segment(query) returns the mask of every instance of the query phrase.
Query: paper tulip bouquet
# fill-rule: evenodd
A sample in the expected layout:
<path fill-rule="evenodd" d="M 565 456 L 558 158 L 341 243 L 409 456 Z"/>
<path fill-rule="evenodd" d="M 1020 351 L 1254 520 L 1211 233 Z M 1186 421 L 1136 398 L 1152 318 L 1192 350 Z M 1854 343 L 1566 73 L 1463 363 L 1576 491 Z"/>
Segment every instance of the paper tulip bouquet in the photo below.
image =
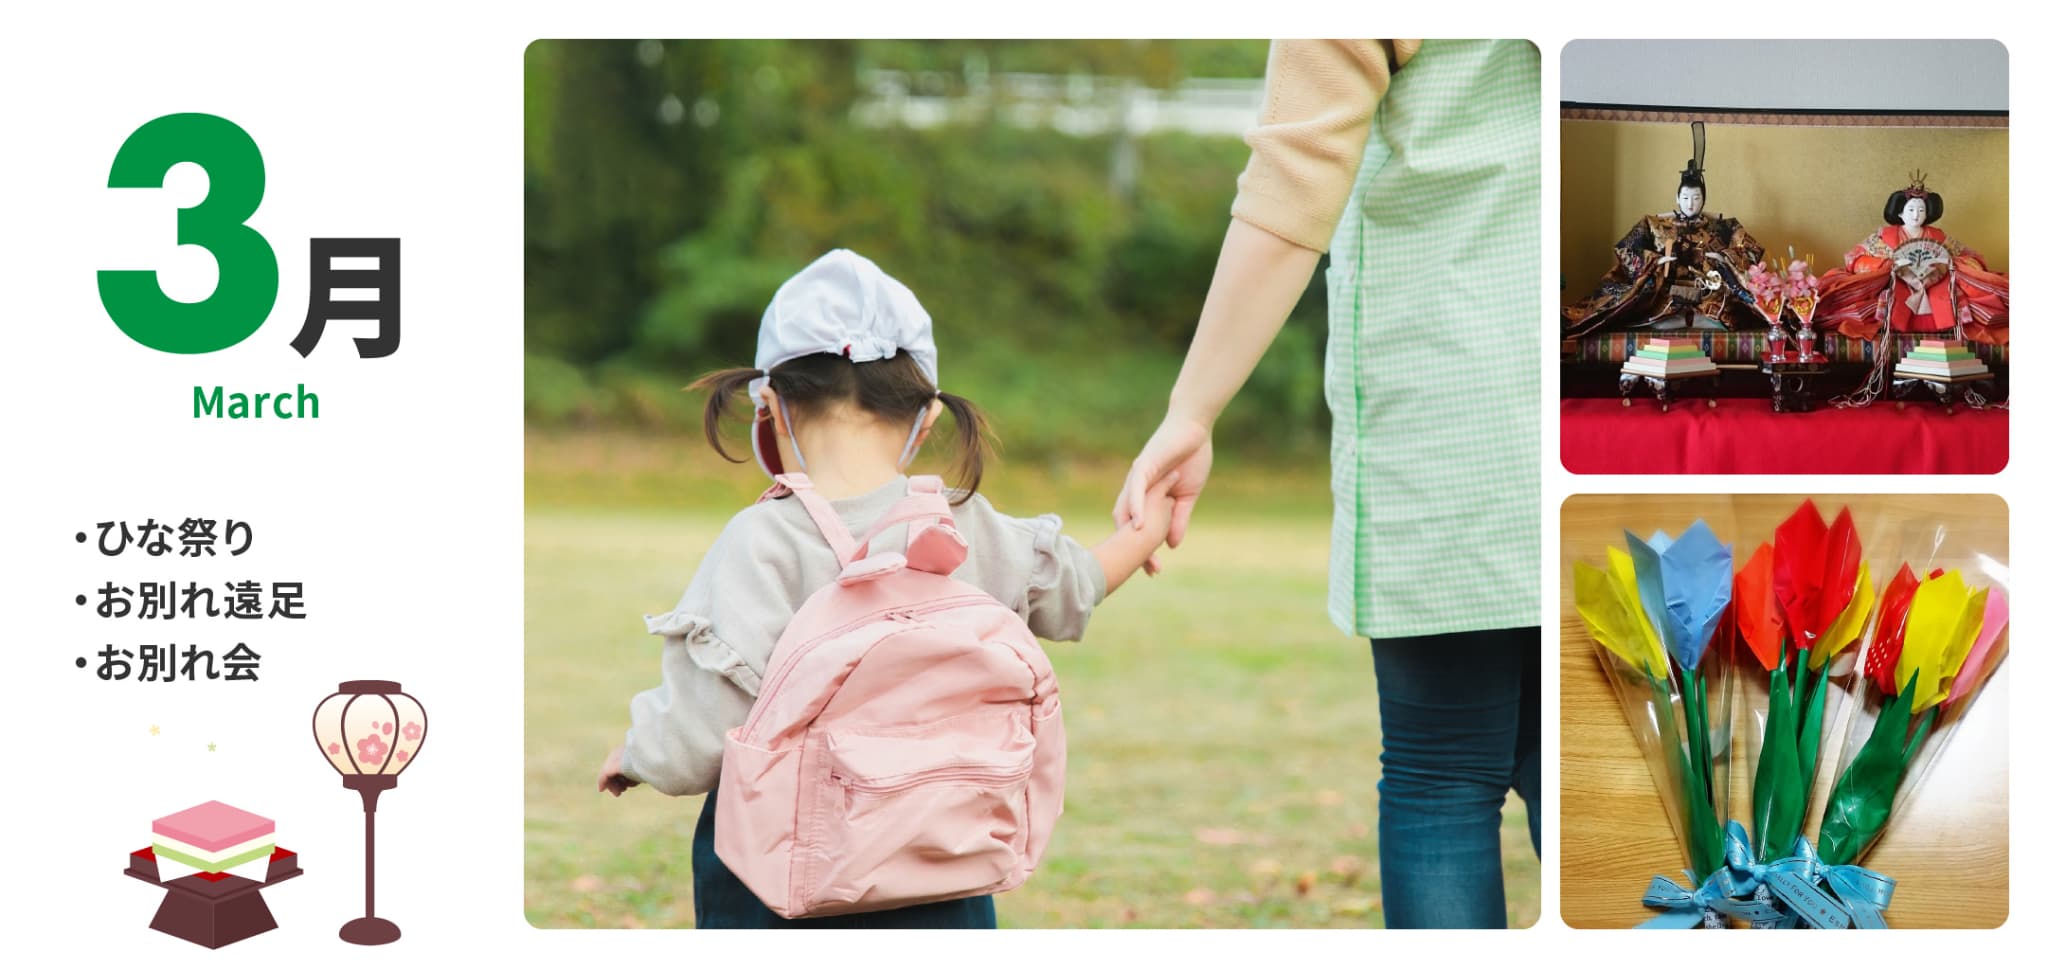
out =
<path fill-rule="evenodd" d="M 1730 549 L 1701 521 L 1674 539 L 1659 531 L 1647 539 L 1625 532 L 1625 547 L 1608 547 L 1604 568 L 1577 562 L 1574 567 L 1576 607 L 1589 633 L 1604 647 L 1598 654 L 1640 747 L 1687 861 L 1686 878 L 1697 887 L 1723 867 L 1728 738 L 1731 710 L 1724 652 L 1710 648 L 1731 595 L 1732 563 Z M 1720 912 L 1701 906 L 1690 922 L 1719 921 Z M 1661 877 L 1658 882 L 1680 892 L 1687 890 Z M 1690 908 L 1673 921 L 1696 912 Z"/>
<path fill-rule="evenodd" d="M 1609 547 L 1604 568 L 1575 563 L 1575 604 L 1640 745 L 1687 859 L 1686 884 L 1658 875 L 1643 900 L 1658 913 L 1642 927 L 1723 927 L 1737 921 L 1758 928 L 1880 928 L 1896 884 L 1883 874 L 1858 866 L 1933 763 L 1976 688 L 2002 660 L 2007 608 L 2003 564 L 1981 556 L 1963 570 L 1912 566 L 1939 557 L 1943 530 L 1902 545 L 1901 564 L 1879 594 L 1855 522 L 1846 508 L 1829 521 L 1808 500 L 1735 570 L 1731 549 L 1699 521 L 1677 538 L 1624 536 L 1626 548 Z M 1729 816 L 1726 773 L 1732 723 L 1743 731 L 1751 825 Z M 1832 788 L 1816 787 L 1827 750 L 1837 751 Z M 1813 810 L 1821 810 L 1817 843 L 1803 835 Z M 1740 717 L 1729 716 L 1731 691 L 1749 709 Z"/>

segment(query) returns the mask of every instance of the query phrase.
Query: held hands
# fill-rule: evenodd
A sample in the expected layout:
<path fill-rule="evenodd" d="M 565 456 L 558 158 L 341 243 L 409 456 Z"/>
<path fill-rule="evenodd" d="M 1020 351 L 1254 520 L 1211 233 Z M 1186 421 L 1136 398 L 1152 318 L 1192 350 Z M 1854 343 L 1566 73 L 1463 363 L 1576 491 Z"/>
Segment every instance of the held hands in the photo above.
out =
<path fill-rule="evenodd" d="M 1112 513 L 1119 528 L 1128 524 L 1142 531 L 1156 526 L 1163 519 L 1166 525 L 1164 540 L 1169 547 L 1178 547 L 1183 539 L 1196 501 L 1205 485 L 1213 458 L 1210 429 L 1206 423 L 1170 411 L 1132 465 Z M 1162 570 L 1156 554 L 1148 557 L 1142 566 L 1148 575 L 1157 575 Z M 1154 485 L 1163 485 L 1164 501 L 1153 498 Z M 1179 476 L 1168 481 L 1168 476 L 1177 471 Z"/>
<path fill-rule="evenodd" d="M 1173 469 L 1141 494 L 1142 520 L 1122 520 L 1113 536 L 1093 547 L 1107 584 L 1107 592 L 1113 592 L 1138 571 L 1167 539 L 1173 516 L 1173 490 L 1182 480 L 1182 473 Z"/>
<path fill-rule="evenodd" d="M 1144 495 L 1142 516 L 1119 525 L 1119 530 L 1128 529 L 1142 535 L 1148 553 L 1166 541 L 1170 528 L 1175 499 L 1171 491 L 1179 482 L 1182 472 L 1175 470 L 1169 472 L 1166 477 L 1152 484 Z"/>
<path fill-rule="evenodd" d="M 624 746 L 614 748 L 605 761 L 598 779 L 598 791 L 609 793 L 615 797 L 622 795 L 624 791 L 640 784 L 623 774 L 623 762 Z"/>

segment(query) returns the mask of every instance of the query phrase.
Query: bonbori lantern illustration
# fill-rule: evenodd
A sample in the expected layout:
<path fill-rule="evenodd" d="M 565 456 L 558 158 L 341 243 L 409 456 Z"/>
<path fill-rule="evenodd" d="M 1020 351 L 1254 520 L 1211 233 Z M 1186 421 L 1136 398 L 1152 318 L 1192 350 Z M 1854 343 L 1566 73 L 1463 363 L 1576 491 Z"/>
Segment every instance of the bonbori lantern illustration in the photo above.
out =
<path fill-rule="evenodd" d="M 357 680 L 344 682 L 316 708 L 313 718 L 314 737 L 331 765 L 340 773 L 344 787 L 360 793 L 365 813 L 365 915 L 349 921 L 339 930 L 342 941 L 373 946 L 398 940 L 401 932 L 394 923 L 375 916 L 375 813 L 379 794 L 396 786 L 398 777 L 416 758 L 426 735 L 427 719 L 422 705 L 392 680 Z"/>

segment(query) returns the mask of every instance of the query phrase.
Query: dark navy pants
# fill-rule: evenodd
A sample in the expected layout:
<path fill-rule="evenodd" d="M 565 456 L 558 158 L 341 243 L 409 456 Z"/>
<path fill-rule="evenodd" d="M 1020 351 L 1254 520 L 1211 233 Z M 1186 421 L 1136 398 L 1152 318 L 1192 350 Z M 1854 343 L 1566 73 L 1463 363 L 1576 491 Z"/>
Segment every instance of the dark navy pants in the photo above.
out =
<path fill-rule="evenodd" d="M 876 912 L 792 920 L 779 917 L 756 897 L 716 855 L 714 831 L 717 794 L 715 789 L 705 800 L 695 831 L 692 850 L 696 924 L 698 928 L 909 928 L 913 929 L 996 928 L 996 919 L 992 896 L 981 896 Z"/>
<path fill-rule="evenodd" d="M 1533 627 L 1372 640 L 1383 740 L 1379 827 L 1382 902 L 1388 928 L 1505 928 L 1506 916 L 1501 855 L 1501 808 L 1510 789 L 1526 803 L 1530 838 L 1540 852 L 1541 738 L 1540 635 Z"/>

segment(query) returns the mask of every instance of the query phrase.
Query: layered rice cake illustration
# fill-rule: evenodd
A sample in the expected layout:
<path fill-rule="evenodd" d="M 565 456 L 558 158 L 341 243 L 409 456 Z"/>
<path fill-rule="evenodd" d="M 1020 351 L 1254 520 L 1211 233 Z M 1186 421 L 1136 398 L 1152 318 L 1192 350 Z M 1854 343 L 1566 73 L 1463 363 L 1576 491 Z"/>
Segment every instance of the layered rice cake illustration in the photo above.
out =
<path fill-rule="evenodd" d="M 268 856 L 275 850 L 275 823 L 271 820 L 217 801 L 207 802 L 153 821 L 151 848 L 159 859 L 167 859 L 212 875 Z"/>

